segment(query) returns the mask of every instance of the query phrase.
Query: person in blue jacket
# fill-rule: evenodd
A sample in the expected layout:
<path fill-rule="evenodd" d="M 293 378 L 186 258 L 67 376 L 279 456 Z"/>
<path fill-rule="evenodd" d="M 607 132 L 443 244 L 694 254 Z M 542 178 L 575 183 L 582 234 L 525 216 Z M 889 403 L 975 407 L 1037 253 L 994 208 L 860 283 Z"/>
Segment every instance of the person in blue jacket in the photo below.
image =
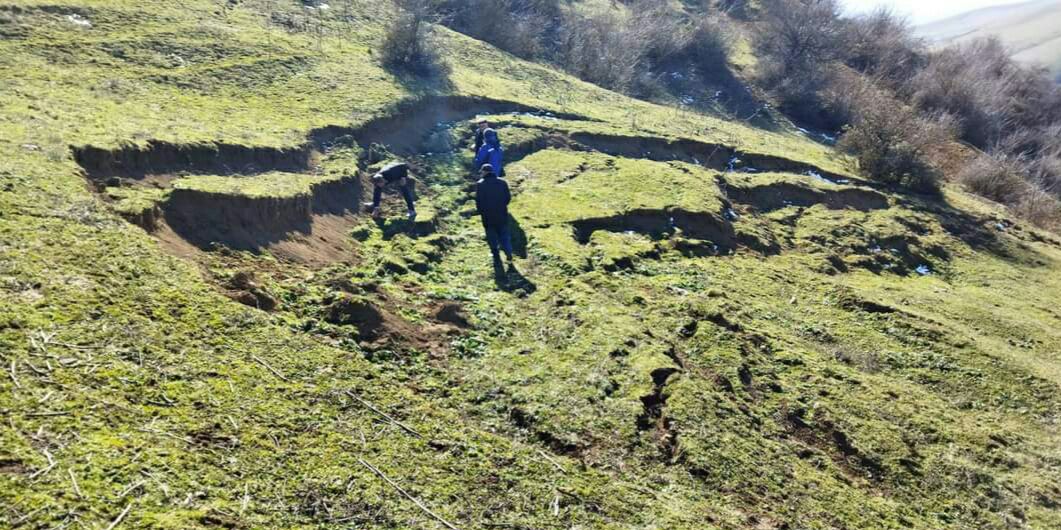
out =
<path fill-rule="evenodd" d="M 505 175 L 503 165 L 503 150 L 496 130 L 492 129 L 486 129 L 483 134 L 484 139 L 484 143 L 476 155 L 473 167 L 480 168 L 485 164 L 491 165 L 496 176 L 502 179 Z"/>
<path fill-rule="evenodd" d="M 492 164 L 483 164 L 480 170 L 481 177 L 476 186 L 476 206 L 484 228 L 487 241 L 492 254 L 495 267 L 500 267 L 501 263 L 500 251 L 504 251 L 510 264 L 513 259 L 513 252 L 509 228 L 509 219 L 508 206 L 511 200 L 510 190 L 506 181 L 498 177 Z"/>

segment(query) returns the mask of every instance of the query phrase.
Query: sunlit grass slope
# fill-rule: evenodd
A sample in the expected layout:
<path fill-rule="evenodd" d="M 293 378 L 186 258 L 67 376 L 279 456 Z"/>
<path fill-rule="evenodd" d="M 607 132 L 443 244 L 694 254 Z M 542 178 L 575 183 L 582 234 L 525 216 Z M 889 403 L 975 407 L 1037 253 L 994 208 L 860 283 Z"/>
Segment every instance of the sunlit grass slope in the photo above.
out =
<path fill-rule="evenodd" d="M 590 149 L 593 138 L 622 136 L 720 146 L 855 178 L 855 168 L 831 149 L 803 138 L 632 100 L 440 29 L 437 43 L 450 69 L 442 79 L 420 80 L 382 69 L 375 49 L 393 13 L 377 0 L 334 1 L 326 11 L 280 0 L 154 2 L 72 1 L 0 3 L 0 527 L 27 528 L 818 528 L 1055 528 L 1061 525 L 1061 451 L 1058 429 L 1061 375 L 1061 252 L 1056 241 L 956 192 L 939 201 L 820 179 L 802 170 L 734 173 L 691 160 Z M 172 188 L 101 186 L 84 178 L 71 147 L 210 143 L 291 149 L 325 126 L 358 127 L 412 99 L 445 93 L 516 102 L 573 119 L 505 116 L 506 140 L 556 139 L 510 165 L 518 268 L 496 279 L 467 197 L 467 153 L 415 157 L 431 234 L 358 217 L 348 236 L 357 251 L 330 264 L 291 262 L 265 251 L 198 250 L 183 257 L 122 217 L 141 213 L 179 191 L 249 198 L 300 197 L 315 185 L 349 176 L 353 160 L 322 158 L 312 171 L 166 175 Z M 272 313 L 239 304 L 231 298 L 250 272 L 277 305 Z M 391 325 L 392 336 L 376 337 L 354 325 L 367 315 Z M 444 305 L 459 304 L 466 321 L 442 322 Z"/>

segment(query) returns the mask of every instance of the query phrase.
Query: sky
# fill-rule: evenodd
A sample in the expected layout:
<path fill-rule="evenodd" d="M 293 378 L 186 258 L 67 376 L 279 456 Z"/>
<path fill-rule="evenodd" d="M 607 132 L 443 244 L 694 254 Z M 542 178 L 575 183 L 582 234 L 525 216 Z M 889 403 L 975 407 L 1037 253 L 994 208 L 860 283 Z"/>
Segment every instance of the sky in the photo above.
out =
<path fill-rule="evenodd" d="M 892 7 L 897 13 L 907 15 L 915 25 L 923 24 L 981 8 L 1000 5 L 1021 3 L 1029 0 L 840 0 L 847 12 L 853 14 L 868 12 L 881 5 Z"/>

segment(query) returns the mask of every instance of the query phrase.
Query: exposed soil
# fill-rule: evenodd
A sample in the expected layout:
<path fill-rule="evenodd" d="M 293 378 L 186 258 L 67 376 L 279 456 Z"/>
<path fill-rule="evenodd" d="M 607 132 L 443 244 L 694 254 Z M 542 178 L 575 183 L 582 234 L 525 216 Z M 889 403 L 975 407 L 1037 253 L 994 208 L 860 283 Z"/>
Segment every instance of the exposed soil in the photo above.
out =
<path fill-rule="evenodd" d="M 768 212 L 791 206 L 808 207 L 820 204 L 830 209 L 853 209 L 861 211 L 868 211 L 889 208 L 889 203 L 887 197 L 875 191 L 865 189 L 849 188 L 834 190 L 823 190 L 782 182 L 746 187 L 742 186 L 722 185 L 728 197 L 733 202 L 750 206 L 759 212 Z"/>
<path fill-rule="evenodd" d="M 399 305 L 382 293 L 374 292 L 366 295 L 345 295 L 330 304 L 325 311 L 325 320 L 331 324 L 356 328 L 361 346 L 369 351 L 388 349 L 412 350 L 426 352 L 435 355 L 442 355 L 449 350 L 452 338 L 462 333 L 462 329 L 469 325 L 466 319 L 460 325 L 460 307 L 454 304 L 445 304 L 435 311 L 435 319 L 426 323 L 414 324 L 391 310 Z"/>
<path fill-rule="evenodd" d="M 438 124 L 465 121 L 480 115 L 512 113 L 531 113 L 556 117 L 561 119 L 577 121 L 591 121 L 590 119 L 576 114 L 548 113 L 540 109 L 515 102 L 465 96 L 430 96 L 425 98 L 404 101 L 390 109 L 382 116 L 369 121 L 358 128 L 331 126 L 312 131 L 309 136 L 314 145 L 325 146 L 344 136 L 353 136 L 362 147 L 377 144 L 385 146 L 393 153 L 400 155 L 420 154 L 425 141 Z"/>
<path fill-rule="evenodd" d="M 720 170 L 725 169 L 735 153 L 734 149 L 718 144 L 707 143 L 684 139 L 672 140 L 664 138 L 647 136 L 639 137 L 584 133 L 578 132 L 570 135 L 571 140 L 589 149 L 616 156 L 647 159 L 657 161 L 685 161 Z"/>
<path fill-rule="evenodd" d="M 746 248 L 762 254 L 771 255 L 781 251 L 776 243 L 762 241 L 757 238 L 736 232 L 732 223 L 718 215 L 701 212 L 692 212 L 680 209 L 637 209 L 619 215 L 597 218 L 583 219 L 572 222 L 575 232 L 575 239 L 583 244 L 589 243 L 592 234 L 599 230 L 614 232 L 634 232 L 644 234 L 654 239 L 662 239 L 680 231 L 684 238 L 710 242 L 717 254 L 727 254 L 741 248 Z"/>
<path fill-rule="evenodd" d="M 181 189 L 173 190 L 162 207 L 167 222 L 174 231 L 189 242 L 201 248 L 209 248 L 216 244 L 222 244 L 230 248 L 248 250 L 258 250 L 297 236 L 313 235 L 314 217 L 324 215 L 343 216 L 356 214 L 362 196 L 360 180 L 354 176 L 334 181 L 314 185 L 309 195 L 280 198 L 252 198 Z"/>
<path fill-rule="evenodd" d="M 845 432 L 838 426 L 828 419 L 817 420 L 813 426 L 804 420 L 807 411 L 800 409 L 796 409 L 787 412 L 785 418 L 791 433 L 798 439 L 809 445 L 819 448 L 829 454 L 839 467 L 852 475 L 878 480 L 882 479 L 883 469 L 881 462 L 862 453 L 858 448 L 854 446 Z"/>
<path fill-rule="evenodd" d="M 90 179 L 99 180 L 114 177 L 142 179 L 150 175 L 169 175 L 179 173 L 226 175 L 248 175 L 271 171 L 299 172 L 310 169 L 314 147 L 308 144 L 289 148 L 278 148 L 220 143 L 190 144 L 177 144 L 152 140 L 143 145 L 130 144 L 114 149 L 105 149 L 92 146 L 71 147 L 74 157 Z"/>
<path fill-rule="evenodd" d="M 167 189 L 176 177 L 191 174 L 243 176 L 275 171 L 302 172 L 313 170 L 319 152 L 348 137 L 363 147 L 382 144 L 395 154 L 418 154 L 428 136 L 438 123 L 467 120 L 479 114 L 518 113 L 544 113 L 538 109 L 514 102 L 458 96 L 444 96 L 407 101 L 394 107 L 389 114 L 357 127 L 328 126 L 312 131 L 304 144 L 288 148 L 261 147 L 219 143 L 181 145 L 158 141 L 107 149 L 91 146 L 71 147 L 75 158 L 96 188 L 133 185 Z M 281 198 L 252 198 L 184 189 L 172 191 L 162 205 L 124 216 L 131 222 L 156 235 L 181 256 L 195 253 L 187 245 L 204 251 L 220 246 L 234 249 L 258 251 L 266 248 L 300 261 L 316 261 L 350 254 L 343 237 L 333 237 L 353 225 L 353 216 L 357 216 L 365 187 L 362 176 L 353 176 L 314 186 L 309 195 Z M 421 233 L 433 231 L 434 227 L 419 223 L 413 228 Z M 574 114 L 553 115 L 568 120 L 585 119 Z"/>

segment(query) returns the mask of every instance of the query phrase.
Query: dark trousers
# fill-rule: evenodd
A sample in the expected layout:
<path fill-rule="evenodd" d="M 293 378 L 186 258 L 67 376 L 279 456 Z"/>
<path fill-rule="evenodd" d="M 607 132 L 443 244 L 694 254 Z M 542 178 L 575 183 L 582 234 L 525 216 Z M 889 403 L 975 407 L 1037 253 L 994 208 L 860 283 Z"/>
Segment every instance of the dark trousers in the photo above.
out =
<path fill-rule="evenodd" d="M 399 185 L 400 190 L 409 210 L 414 210 L 414 200 L 411 187 L 407 182 L 405 185 Z M 373 208 L 377 208 L 381 205 L 383 190 L 383 186 L 374 186 L 373 201 Z"/>
<path fill-rule="evenodd" d="M 512 246 L 508 220 L 496 223 L 487 223 L 484 219 L 483 224 L 487 241 L 492 254 L 496 258 L 500 257 L 499 250 L 503 250 L 507 256 L 511 257 L 513 251 Z"/>

